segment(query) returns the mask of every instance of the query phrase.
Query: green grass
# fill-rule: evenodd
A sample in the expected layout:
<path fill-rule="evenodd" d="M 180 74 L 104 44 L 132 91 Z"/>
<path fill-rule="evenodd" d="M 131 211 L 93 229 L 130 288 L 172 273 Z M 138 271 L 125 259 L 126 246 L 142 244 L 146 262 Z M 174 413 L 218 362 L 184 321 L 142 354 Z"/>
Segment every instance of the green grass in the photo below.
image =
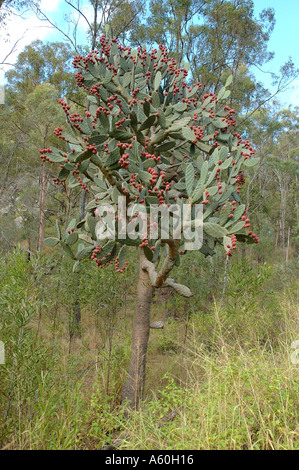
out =
<path fill-rule="evenodd" d="M 70 335 L 70 317 L 79 286 L 64 262 L 52 270 L 52 260 L 48 258 L 28 264 L 22 254 L 15 251 L 0 262 L 1 281 L 0 292 L 1 319 L 0 336 L 6 347 L 6 364 L 0 367 L 0 447 L 11 449 L 97 449 L 118 439 L 121 449 L 276 449 L 298 449 L 298 365 L 291 363 L 292 341 L 299 339 L 298 284 L 294 265 L 258 265 L 235 261 L 229 269 L 224 301 L 221 302 L 223 283 L 223 266 L 215 280 L 215 266 L 202 262 L 192 264 L 188 272 L 195 295 L 189 302 L 175 296 L 153 306 L 152 319 L 166 319 L 165 330 L 152 330 L 149 344 L 145 395 L 139 411 L 127 412 L 120 404 L 120 392 L 125 379 L 130 353 L 130 341 L 134 304 L 132 288 L 136 274 L 132 268 L 124 277 L 118 277 L 110 270 L 104 273 L 93 269 L 82 276 L 79 289 L 82 311 L 82 338 Z M 197 289 L 197 281 L 203 275 L 201 286 Z M 177 277 L 185 275 L 183 265 Z"/>

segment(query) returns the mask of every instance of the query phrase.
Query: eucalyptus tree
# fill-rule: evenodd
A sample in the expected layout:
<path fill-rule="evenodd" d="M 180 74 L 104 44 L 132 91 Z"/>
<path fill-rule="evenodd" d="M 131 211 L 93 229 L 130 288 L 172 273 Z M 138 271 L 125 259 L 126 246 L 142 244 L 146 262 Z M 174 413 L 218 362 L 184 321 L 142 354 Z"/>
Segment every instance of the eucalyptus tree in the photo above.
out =
<path fill-rule="evenodd" d="M 299 126 L 298 111 L 298 107 L 293 110 L 289 109 L 280 111 L 276 117 L 279 127 L 279 132 L 272 148 L 269 163 L 278 185 L 278 191 L 280 202 L 280 221 L 279 225 L 280 231 L 280 244 L 283 249 L 289 248 L 291 231 L 297 219 L 296 215 L 296 206 L 298 206 L 298 201 L 296 195 L 298 191 L 299 161 L 299 147 L 298 132 Z"/>
<path fill-rule="evenodd" d="M 35 6 L 40 4 L 40 0 L 0 0 L 0 27 L 5 27 L 7 18 L 14 15 L 19 15 Z"/>
<path fill-rule="evenodd" d="M 170 52 L 180 64 L 184 59 L 190 63 L 193 79 L 200 78 L 204 91 L 215 91 L 220 85 L 222 74 L 229 69 L 234 78 L 239 67 L 243 64 L 247 66 L 260 65 L 269 61 L 274 55 L 267 50 L 267 43 L 275 24 L 274 10 L 270 8 L 262 11 L 259 18 L 254 17 L 254 1 L 236 0 L 231 1 L 215 0 L 167 0 L 161 9 L 161 1 L 151 0 L 149 4 L 149 14 L 145 19 L 132 33 L 131 38 L 132 42 L 140 46 L 144 43 L 152 46 L 161 43 L 166 44 Z"/>
<path fill-rule="evenodd" d="M 14 68 L 10 69 L 6 74 L 7 84 L 6 88 L 11 97 L 11 101 L 15 97 L 14 101 L 21 101 L 20 96 L 26 96 L 33 91 L 37 85 L 47 82 L 55 86 L 60 97 L 72 97 L 76 90 L 76 83 L 72 73 L 72 60 L 75 52 L 69 44 L 61 42 L 45 43 L 40 40 L 34 40 L 31 44 L 27 45 L 24 49 L 18 56 Z"/>

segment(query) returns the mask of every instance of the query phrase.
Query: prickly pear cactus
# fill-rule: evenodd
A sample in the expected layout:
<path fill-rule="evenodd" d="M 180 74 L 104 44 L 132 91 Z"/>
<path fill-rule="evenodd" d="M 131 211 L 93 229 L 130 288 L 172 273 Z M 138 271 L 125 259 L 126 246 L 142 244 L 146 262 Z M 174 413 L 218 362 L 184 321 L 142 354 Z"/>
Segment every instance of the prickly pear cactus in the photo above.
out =
<path fill-rule="evenodd" d="M 229 95 L 230 76 L 218 94 L 201 94 L 201 83 L 188 84 L 188 66 L 179 67 L 163 45 L 149 52 L 144 48 L 133 50 L 129 47 L 124 47 L 115 40 L 102 35 L 98 50 L 91 51 L 86 57 L 76 56 L 73 61 L 78 85 L 88 92 L 88 104 L 84 115 L 72 114 L 67 103 L 60 99 L 69 123 L 69 129 L 55 128 L 55 134 L 66 143 L 64 152 L 55 148 L 41 150 L 41 160 L 60 165 L 60 171 L 54 183 L 63 185 L 66 192 L 75 187 L 83 188 L 89 195 L 86 218 L 82 220 L 72 220 L 63 236 L 58 228 L 58 238 L 47 238 L 46 242 L 50 247 L 60 243 L 62 247 L 75 261 L 74 271 L 79 269 L 80 260 L 90 257 L 101 268 L 114 262 L 119 273 L 127 267 L 127 246 L 134 245 L 142 247 L 149 261 L 155 263 L 166 245 L 162 239 L 151 240 L 148 234 L 150 226 L 140 238 L 118 237 L 119 225 L 118 215 L 113 215 L 116 234 L 115 239 L 99 243 L 96 231 L 101 205 L 109 204 L 116 208 L 119 196 L 124 196 L 127 206 L 138 203 L 144 205 L 146 211 L 151 204 L 164 205 L 203 204 L 203 243 L 200 250 L 206 256 L 213 255 L 216 243 L 222 244 L 228 257 L 232 254 L 238 240 L 258 243 L 258 238 L 250 229 L 250 221 L 246 215 L 246 207 L 241 202 L 239 194 L 244 180 L 243 168 L 255 166 L 260 159 L 254 157 L 254 150 L 248 141 L 244 141 L 234 129 L 236 122 L 234 118 L 235 110 L 223 104 Z M 178 250 L 177 265 L 180 257 L 185 253 L 183 234 Z M 138 224 L 138 218 L 143 216 L 138 212 L 130 218 L 130 223 Z"/>

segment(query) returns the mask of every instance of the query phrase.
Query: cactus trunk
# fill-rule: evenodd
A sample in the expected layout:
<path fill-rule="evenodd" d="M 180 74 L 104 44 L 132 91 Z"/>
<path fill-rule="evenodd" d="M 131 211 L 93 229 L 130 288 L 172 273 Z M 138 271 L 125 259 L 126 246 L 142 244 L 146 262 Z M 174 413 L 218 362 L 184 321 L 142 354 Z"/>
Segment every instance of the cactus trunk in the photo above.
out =
<path fill-rule="evenodd" d="M 133 330 L 131 355 L 128 376 L 122 392 L 122 402 L 127 404 L 133 408 L 137 408 L 141 398 L 144 387 L 146 371 L 146 358 L 147 348 L 150 330 L 150 311 L 152 299 L 152 286 L 147 272 L 142 267 L 145 257 L 143 250 L 140 251 L 139 272 L 139 276 L 137 290 L 137 296 L 134 321 Z"/>

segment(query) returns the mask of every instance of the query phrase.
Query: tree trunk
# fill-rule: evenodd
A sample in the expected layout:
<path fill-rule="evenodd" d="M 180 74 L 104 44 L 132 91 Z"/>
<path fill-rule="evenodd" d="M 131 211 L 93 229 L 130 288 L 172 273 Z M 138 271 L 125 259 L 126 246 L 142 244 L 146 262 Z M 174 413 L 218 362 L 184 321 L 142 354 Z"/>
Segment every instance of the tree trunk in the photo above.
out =
<path fill-rule="evenodd" d="M 145 381 L 146 367 L 146 358 L 147 348 L 150 330 L 150 311 L 152 299 L 152 286 L 147 272 L 142 269 L 142 265 L 146 258 L 142 250 L 140 251 L 139 270 L 139 276 L 137 290 L 137 297 L 133 330 L 131 356 L 128 377 L 122 392 L 122 403 L 127 402 L 128 405 L 133 408 L 137 408 L 142 395 Z"/>
<path fill-rule="evenodd" d="M 73 306 L 73 314 L 71 330 L 72 330 L 72 334 L 76 337 L 81 337 L 81 313 L 80 302 L 79 298 L 77 298 Z M 78 287 L 79 289 L 79 284 Z"/>
<path fill-rule="evenodd" d="M 45 221 L 45 215 L 44 208 L 46 196 L 47 185 L 48 181 L 48 176 L 46 170 L 44 166 L 41 180 L 41 184 L 40 205 L 40 214 L 39 227 L 38 238 L 37 251 L 42 253 L 44 241 Z"/>
<path fill-rule="evenodd" d="M 288 233 L 287 245 L 286 250 L 286 264 L 288 263 L 289 255 L 290 239 L 291 232 L 291 228 L 289 226 Z"/>
<path fill-rule="evenodd" d="M 74 335 L 77 337 L 81 338 L 81 318 L 80 295 L 80 290 L 81 278 L 80 274 L 77 274 L 76 278 L 77 294 L 76 299 L 73 306 L 72 329 Z M 84 219 L 85 215 L 86 197 L 86 191 L 83 189 L 81 193 L 80 212 L 80 220 Z"/>

